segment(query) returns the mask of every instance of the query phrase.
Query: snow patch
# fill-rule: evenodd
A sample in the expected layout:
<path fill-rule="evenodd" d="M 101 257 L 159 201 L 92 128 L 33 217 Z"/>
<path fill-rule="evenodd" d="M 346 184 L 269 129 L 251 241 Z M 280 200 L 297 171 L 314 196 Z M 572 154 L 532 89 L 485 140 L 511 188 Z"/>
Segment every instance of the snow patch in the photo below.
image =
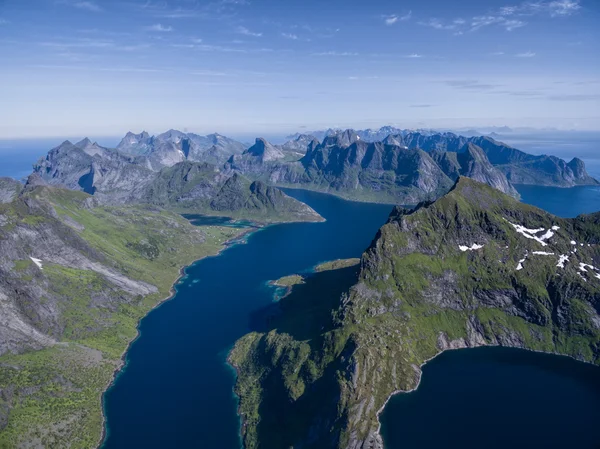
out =
<path fill-rule="evenodd" d="M 571 243 L 571 245 L 577 245 L 577 242 L 573 240 L 569 243 Z"/>
<path fill-rule="evenodd" d="M 555 233 L 551 230 L 545 231 L 545 228 L 531 229 L 527 228 L 521 225 L 515 224 L 507 220 L 515 229 L 518 233 L 529 239 L 535 240 L 543 246 L 547 246 L 547 243 L 545 241 L 552 237 Z M 534 234 L 536 234 L 546 231 L 544 235 L 539 237 Z"/>
<path fill-rule="evenodd" d="M 552 228 L 550 228 L 554 231 L 556 231 L 560 230 L 560 227 L 558 226 L 552 226 Z"/>
<path fill-rule="evenodd" d="M 565 255 L 560 255 L 558 265 L 557 263 L 557 267 L 565 269 L 565 264 L 568 260 L 569 262 L 569 256 Z"/>
<path fill-rule="evenodd" d="M 596 271 L 600 271 L 599 269 L 589 264 L 581 263 L 579 265 L 579 270 L 582 272 L 588 273 L 588 269 L 592 271 L 591 272 L 596 278 L 600 279 L 600 274 L 596 273 Z"/>
<path fill-rule="evenodd" d="M 545 252 L 543 251 L 535 251 L 531 254 L 537 255 L 552 256 L 556 253 Z"/>
<path fill-rule="evenodd" d="M 528 253 L 526 253 L 523 259 L 519 260 L 516 270 L 519 271 L 523 269 L 523 264 L 526 260 L 528 255 Z"/>
<path fill-rule="evenodd" d="M 470 247 L 462 245 L 459 245 L 459 248 L 462 252 L 479 250 L 479 249 L 483 248 L 484 245 L 475 244 L 475 243 L 470 246 Z"/>
<path fill-rule="evenodd" d="M 30 257 L 31 260 L 41 269 L 43 269 L 42 262 L 42 260 L 36 258 Z"/>

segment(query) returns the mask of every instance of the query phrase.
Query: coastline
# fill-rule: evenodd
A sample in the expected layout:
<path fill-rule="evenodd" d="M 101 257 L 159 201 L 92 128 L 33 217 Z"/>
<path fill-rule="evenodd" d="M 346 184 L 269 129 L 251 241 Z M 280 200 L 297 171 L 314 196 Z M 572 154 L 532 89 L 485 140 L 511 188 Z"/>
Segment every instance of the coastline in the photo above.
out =
<path fill-rule="evenodd" d="M 102 429 L 100 438 L 95 449 L 102 449 L 105 440 L 108 434 L 105 407 L 105 395 L 115 383 L 118 379 L 119 375 L 123 373 L 127 366 L 127 355 L 132 345 L 142 336 L 139 327 L 142 321 L 148 314 L 157 309 L 164 303 L 174 298 L 177 292 L 176 287 L 180 280 L 185 277 L 187 268 L 193 265 L 197 262 L 212 257 L 217 257 L 225 250 L 235 245 L 237 241 L 253 233 L 265 228 L 265 225 L 255 224 L 255 226 L 248 228 L 236 236 L 224 242 L 221 249 L 215 254 L 204 256 L 198 259 L 195 259 L 189 263 L 179 268 L 179 273 L 170 288 L 168 296 L 161 300 L 155 305 L 142 317 L 138 321 L 136 328 L 136 337 L 130 341 L 122 354 L 117 365 L 113 371 L 112 377 L 110 381 L 100 393 L 102 422 Z"/>
<path fill-rule="evenodd" d="M 423 367 L 428 363 L 444 353 L 450 351 L 456 351 L 467 350 L 476 348 L 491 347 L 514 349 L 537 353 L 555 356 L 565 357 L 581 363 L 588 364 L 600 368 L 600 366 L 588 361 L 578 359 L 570 355 L 549 351 L 544 351 L 532 349 L 520 346 L 507 346 L 495 344 L 481 344 L 479 345 L 467 346 L 463 347 L 443 349 L 431 357 L 422 362 L 419 366 L 418 377 L 415 387 L 408 390 L 396 390 L 391 393 L 376 414 L 378 425 L 377 429 L 373 435 L 376 438 L 381 441 L 381 448 L 385 449 L 384 443 L 381 434 L 381 422 L 380 417 L 388 403 L 393 397 L 399 394 L 407 394 L 416 391 L 419 387 L 421 383 L 423 375 Z"/>

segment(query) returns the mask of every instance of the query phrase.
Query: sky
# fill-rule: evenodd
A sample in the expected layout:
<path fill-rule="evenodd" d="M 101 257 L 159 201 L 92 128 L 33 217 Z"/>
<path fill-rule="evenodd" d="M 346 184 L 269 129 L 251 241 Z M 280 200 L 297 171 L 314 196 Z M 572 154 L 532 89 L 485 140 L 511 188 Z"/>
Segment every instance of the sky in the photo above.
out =
<path fill-rule="evenodd" d="M 336 127 L 377 127 L 390 124 L 402 127 L 469 127 L 498 125 L 544 127 L 584 130 L 600 130 L 600 0 L 536 0 L 524 2 L 505 0 L 353 0 L 0 0 L 0 138 L 11 139 L 70 135 L 117 136 L 129 131 L 158 133 L 173 128 L 202 133 L 280 133 Z"/>

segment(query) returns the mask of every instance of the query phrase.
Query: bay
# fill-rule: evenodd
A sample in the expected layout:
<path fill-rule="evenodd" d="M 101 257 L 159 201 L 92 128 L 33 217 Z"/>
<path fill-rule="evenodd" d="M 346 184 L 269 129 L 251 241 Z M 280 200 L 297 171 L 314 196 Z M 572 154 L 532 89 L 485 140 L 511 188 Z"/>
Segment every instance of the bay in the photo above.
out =
<path fill-rule="evenodd" d="M 287 190 L 288 194 L 310 205 L 328 221 L 321 223 L 299 223 L 271 226 L 251 234 L 245 243 L 232 246 L 217 257 L 203 259 L 186 269 L 186 277 L 177 285 L 174 298 L 164 303 L 141 321 L 139 328 L 140 336 L 131 346 L 127 354 L 126 366 L 104 397 L 107 435 L 103 449 L 141 448 L 204 448 L 239 449 L 240 445 L 236 399 L 233 394 L 234 373 L 224 360 L 235 340 L 249 331 L 253 314 L 271 303 L 276 290 L 266 283 L 286 275 L 308 271 L 318 263 L 339 258 L 359 257 L 368 246 L 389 215 L 392 206 L 344 201 L 332 196 L 300 190 Z"/>

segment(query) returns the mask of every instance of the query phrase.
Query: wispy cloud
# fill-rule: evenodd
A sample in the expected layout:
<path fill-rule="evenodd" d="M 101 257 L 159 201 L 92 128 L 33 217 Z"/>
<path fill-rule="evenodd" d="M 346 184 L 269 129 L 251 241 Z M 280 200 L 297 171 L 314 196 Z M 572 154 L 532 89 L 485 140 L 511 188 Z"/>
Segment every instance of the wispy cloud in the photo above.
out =
<path fill-rule="evenodd" d="M 0 18 L 0 25 L 3 25 L 8 23 L 8 21 L 2 18 Z"/>
<path fill-rule="evenodd" d="M 298 40 L 299 38 L 299 36 L 295 34 L 291 33 L 281 33 L 281 36 L 284 38 L 292 40 Z"/>
<path fill-rule="evenodd" d="M 100 12 L 103 10 L 102 9 L 99 5 L 94 2 L 90 1 L 78 1 L 72 4 L 76 8 L 89 11 L 92 12 Z"/>
<path fill-rule="evenodd" d="M 398 22 L 401 22 L 410 20 L 412 16 L 412 11 L 408 11 L 408 13 L 401 15 L 394 14 L 390 15 L 383 15 L 382 18 L 383 19 L 385 24 L 389 26 L 394 24 Z"/>
<path fill-rule="evenodd" d="M 470 20 L 459 18 L 452 21 L 448 20 L 444 21 L 437 18 L 431 18 L 425 21 L 417 22 L 421 25 L 440 30 L 452 30 L 456 36 L 468 31 L 474 32 L 486 27 L 495 26 L 503 28 L 507 31 L 511 31 L 525 26 L 529 23 L 524 18 L 536 16 L 563 17 L 571 16 L 581 9 L 580 0 L 536 0 L 532 1 L 527 1 L 518 5 L 506 6 L 481 14 L 473 16 Z"/>
<path fill-rule="evenodd" d="M 342 56 L 346 57 L 353 56 L 359 56 L 359 54 L 354 52 L 345 52 L 329 51 L 325 51 L 327 52 L 322 52 L 312 53 L 313 56 Z"/>
<path fill-rule="evenodd" d="M 499 9 L 498 14 L 505 16 L 529 16 L 541 14 L 549 15 L 552 17 L 560 17 L 569 16 L 581 9 L 580 0 L 542 0 L 538 1 L 527 1 L 518 5 L 510 6 L 506 6 Z"/>
<path fill-rule="evenodd" d="M 550 100 L 555 101 L 595 101 L 600 100 L 600 94 L 569 94 L 565 95 L 556 95 L 546 97 Z"/>
<path fill-rule="evenodd" d="M 243 26 L 239 26 L 236 31 L 240 34 L 253 37 L 260 37 L 264 34 L 261 32 L 254 32 Z"/>
<path fill-rule="evenodd" d="M 413 108 L 429 108 L 434 106 L 435 105 L 427 104 L 412 104 L 408 107 Z"/>
<path fill-rule="evenodd" d="M 404 56 L 405 58 L 409 58 L 414 59 L 423 58 L 424 56 L 420 54 L 414 53 L 413 54 L 409 54 Z"/>
<path fill-rule="evenodd" d="M 169 32 L 173 31 L 173 27 L 171 26 L 165 26 L 159 23 L 146 27 L 146 30 L 156 32 Z"/>
<path fill-rule="evenodd" d="M 523 58 L 532 58 L 536 56 L 536 53 L 530 51 L 526 51 L 528 52 L 519 53 L 515 55 L 516 57 Z"/>
<path fill-rule="evenodd" d="M 444 81 L 447 85 L 458 89 L 462 89 L 472 91 L 489 91 L 501 86 L 497 84 L 483 83 L 476 80 L 466 79 L 457 79 L 455 80 L 450 80 Z"/>
<path fill-rule="evenodd" d="M 419 25 L 426 26 L 436 29 L 441 30 L 456 30 L 459 24 L 453 22 L 449 23 L 443 21 L 437 18 L 431 18 L 426 21 L 422 21 L 418 22 Z M 461 20 L 460 18 L 456 20 Z"/>
<path fill-rule="evenodd" d="M 80 70 L 91 71 L 110 72 L 123 73 L 127 72 L 136 73 L 154 73 L 165 72 L 167 71 L 162 69 L 148 68 L 124 67 L 101 67 L 69 65 L 32 65 L 28 68 L 48 69 L 67 70 Z"/>

